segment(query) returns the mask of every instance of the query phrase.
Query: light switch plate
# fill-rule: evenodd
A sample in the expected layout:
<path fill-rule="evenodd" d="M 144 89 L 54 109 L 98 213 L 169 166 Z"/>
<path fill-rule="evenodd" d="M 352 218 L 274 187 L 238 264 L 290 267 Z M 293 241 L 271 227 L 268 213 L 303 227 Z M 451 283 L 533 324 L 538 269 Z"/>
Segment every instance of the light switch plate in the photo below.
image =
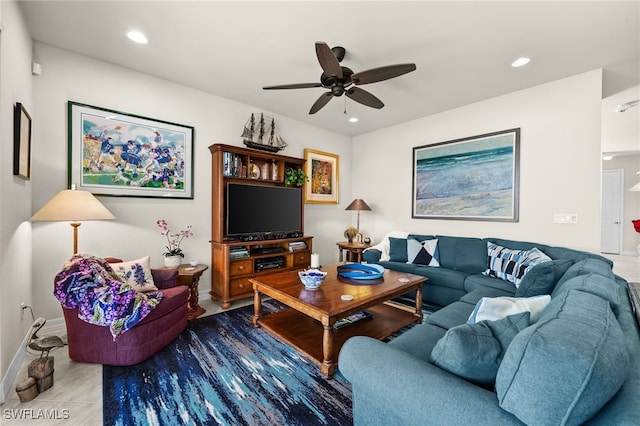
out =
<path fill-rule="evenodd" d="M 578 217 L 577 213 L 566 213 L 562 214 L 557 212 L 554 216 L 553 223 L 566 224 L 574 224 L 578 223 Z"/>

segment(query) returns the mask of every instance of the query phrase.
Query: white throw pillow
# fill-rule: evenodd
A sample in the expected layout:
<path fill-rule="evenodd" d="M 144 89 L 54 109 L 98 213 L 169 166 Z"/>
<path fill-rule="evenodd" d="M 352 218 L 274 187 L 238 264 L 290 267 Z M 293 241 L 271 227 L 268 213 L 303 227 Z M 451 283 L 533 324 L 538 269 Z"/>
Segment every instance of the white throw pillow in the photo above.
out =
<path fill-rule="evenodd" d="M 531 323 L 535 323 L 540 312 L 544 309 L 551 299 L 551 295 L 543 295 L 526 298 L 506 297 L 498 297 L 492 298 L 484 297 L 478 301 L 467 322 L 471 324 L 486 320 L 493 321 L 501 319 L 525 311 L 530 312 L 530 319 Z"/>
<path fill-rule="evenodd" d="M 123 282 L 129 285 L 138 292 L 144 292 L 157 291 L 158 289 L 155 285 L 152 277 L 150 265 L 150 257 L 148 256 L 143 257 L 143 258 L 131 261 L 110 264 L 116 274 L 121 278 Z"/>

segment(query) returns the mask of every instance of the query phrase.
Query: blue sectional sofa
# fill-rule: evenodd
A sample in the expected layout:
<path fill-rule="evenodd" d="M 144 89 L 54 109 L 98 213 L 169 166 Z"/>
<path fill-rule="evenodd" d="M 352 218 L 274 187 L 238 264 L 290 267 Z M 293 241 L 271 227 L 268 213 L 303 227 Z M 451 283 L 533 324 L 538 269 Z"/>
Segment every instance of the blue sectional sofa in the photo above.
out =
<path fill-rule="evenodd" d="M 352 384 L 355 425 L 399 424 L 406 425 L 640 425 L 640 341 L 638 328 L 628 295 L 626 281 L 613 274 L 610 260 L 595 254 L 541 244 L 492 238 L 468 238 L 445 236 L 409 235 L 408 239 L 421 241 L 438 240 L 425 260 L 437 259 L 438 267 L 407 263 L 401 251 L 407 246 L 402 237 L 389 239 L 364 253 L 365 260 L 388 268 L 428 276 L 423 292 L 424 302 L 443 307 L 427 317 L 424 324 L 417 325 L 388 343 L 360 336 L 349 339 L 339 353 L 339 370 Z M 525 269 L 516 286 L 512 277 L 497 277 L 484 274 L 496 260 L 495 251 L 489 256 L 490 248 L 498 246 L 514 262 L 504 261 L 500 266 L 508 270 L 524 253 L 538 250 L 549 258 Z M 543 305 L 498 319 L 491 317 L 496 302 L 516 304 L 542 300 Z M 474 316 L 481 313 L 490 321 Z"/>

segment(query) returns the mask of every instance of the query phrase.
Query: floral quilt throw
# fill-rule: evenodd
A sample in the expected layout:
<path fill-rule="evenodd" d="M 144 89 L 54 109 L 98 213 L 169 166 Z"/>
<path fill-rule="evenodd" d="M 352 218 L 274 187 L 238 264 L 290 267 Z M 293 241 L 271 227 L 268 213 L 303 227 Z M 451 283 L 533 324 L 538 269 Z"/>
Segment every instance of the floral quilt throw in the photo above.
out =
<path fill-rule="evenodd" d="M 97 257 L 86 255 L 75 255 L 64 264 L 62 270 L 56 275 L 54 295 L 65 308 L 77 308 L 79 318 L 89 323 L 101 326 L 108 326 L 114 340 L 121 334 L 132 328 L 148 315 L 163 298 L 162 292 L 155 292 L 139 293 L 122 281 L 107 262 Z"/>

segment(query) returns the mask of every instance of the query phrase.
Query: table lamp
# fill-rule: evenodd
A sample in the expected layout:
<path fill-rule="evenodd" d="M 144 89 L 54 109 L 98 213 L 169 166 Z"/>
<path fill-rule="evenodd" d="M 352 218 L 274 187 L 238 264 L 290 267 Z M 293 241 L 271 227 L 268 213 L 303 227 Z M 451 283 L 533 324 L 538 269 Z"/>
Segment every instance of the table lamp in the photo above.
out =
<path fill-rule="evenodd" d="M 356 231 L 358 235 L 359 233 L 359 223 L 360 211 L 371 211 L 371 208 L 367 205 L 365 201 L 361 199 L 354 199 L 345 210 L 349 210 L 351 211 L 356 210 L 357 212 L 357 224 Z"/>
<path fill-rule="evenodd" d="M 48 202 L 36 213 L 31 217 L 31 221 L 70 221 L 74 231 L 73 250 L 74 255 L 78 253 L 78 228 L 81 224 L 80 221 L 97 220 L 106 220 L 115 219 L 115 216 L 88 191 L 76 190 L 73 184 L 71 189 L 61 191 L 53 198 Z"/>

